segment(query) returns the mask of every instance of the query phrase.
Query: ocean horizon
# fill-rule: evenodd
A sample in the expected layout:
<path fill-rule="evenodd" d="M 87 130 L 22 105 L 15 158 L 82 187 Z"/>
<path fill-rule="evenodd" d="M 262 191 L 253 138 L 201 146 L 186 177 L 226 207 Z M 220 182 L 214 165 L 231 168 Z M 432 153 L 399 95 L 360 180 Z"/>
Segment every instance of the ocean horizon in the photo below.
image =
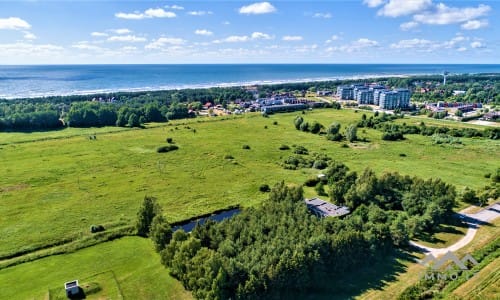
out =
<path fill-rule="evenodd" d="M 0 98 L 6 99 L 95 94 L 122 92 L 132 92 L 197 88 L 222 87 L 320 81 L 332 81 L 336 80 L 419 75 L 432 75 L 441 74 L 445 71 L 456 74 L 500 73 L 500 64 L 100 64 L 84 65 L 0 65 Z"/>

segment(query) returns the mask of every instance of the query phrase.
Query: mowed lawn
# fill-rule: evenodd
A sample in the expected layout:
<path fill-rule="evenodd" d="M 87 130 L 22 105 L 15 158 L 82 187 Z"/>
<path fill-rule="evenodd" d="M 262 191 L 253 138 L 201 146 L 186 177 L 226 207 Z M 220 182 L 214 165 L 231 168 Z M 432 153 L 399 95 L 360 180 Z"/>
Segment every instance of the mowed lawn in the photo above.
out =
<path fill-rule="evenodd" d="M 18 139 L 27 140 L 25 135 L 11 137 L 10 144 L 0 145 L 0 152 L 0 257 L 54 243 L 68 237 L 75 238 L 88 234 L 91 224 L 103 224 L 106 228 L 134 222 L 137 210 L 145 195 L 157 197 L 168 219 L 173 222 L 236 204 L 249 207 L 266 199 L 267 195 L 258 191 L 261 184 L 273 184 L 282 180 L 288 183 L 302 184 L 308 177 L 317 175 L 320 171 L 311 169 L 284 170 L 279 163 L 293 152 L 278 150 L 280 145 L 303 145 L 311 152 L 322 152 L 358 171 L 370 167 L 378 173 L 392 171 L 429 178 L 440 178 L 461 188 L 465 186 L 479 188 L 488 183 L 483 174 L 494 172 L 499 165 L 500 142 L 483 139 L 462 139 L 464 146 L 433 146 L 431 138 L 418 135 L 408 135 L 405 141 L 391 142 L 381 141 L 381 132 L 370 129 L 358 129 L 358 136 L 367 138 L 370 142 L 358 142 L 342 148 L 343 142 L 326 141 L 325 137 L 295 130 L 292 122 L 297 113 L 275 114 L 266 119 L 257 114 L 239 117 L 181 120 L 162 126 L 156 123 L 148 129 L 104 133 L 110 128 L 83 129 L 83 135 L 75 135 L 75 129 L 69 129 L 67 138 L 62 138 L 65 131 L 57 131 L 57 139 L 18 143 Z M 303 116 L 306 121 L 317 121 L 326 126 L 335 121 L 340 122 L 343 127 L 360 119 L 363 112 L 325 109 L 308 112 Z M 156 153 L 156 147 L 166 144 L 166 137 L 172 137 L 179 149 L 169 153 Z M 97 140 L 89 140 L 87 134 L 96 133 Z M 241 149 L 244 144 L 250 145 L 250 150 Z M 34 139 L 43 138 L 37 133 Z M 235 159 L 225 159 L 229 154 Z"/>
<path fill-rule="evenodd" d="M 58 291 L 64 291 L 64 283 L 76 279 L 83 283 L 87 279 L 98 284 L 103 289 L 98 294 L 90 295 L 89 299 L 192 299 L 191 294 L 184 290 L 180 282 L 168 275 L 168 271 L 161 265 L 159 255 L 154 252 L 152 244 L 150 240 L 137 237 L 126 237 L 121 239 L 104 243 L 69 254 L 52 256 L 35 261 L 0 270 L 0 299 L 47 299 L 49 288 L 53 296 Z"/>

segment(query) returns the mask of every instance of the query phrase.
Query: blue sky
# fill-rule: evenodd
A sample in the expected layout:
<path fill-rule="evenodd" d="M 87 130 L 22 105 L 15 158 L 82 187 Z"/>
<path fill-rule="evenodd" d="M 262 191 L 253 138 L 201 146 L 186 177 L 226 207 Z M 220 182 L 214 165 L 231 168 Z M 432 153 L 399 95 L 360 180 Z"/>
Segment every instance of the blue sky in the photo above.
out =
<path fill-rule="evenodd" d="M 46 1 L 42 0 L 8 1 L 0 0 L 0 64 L 75 64 L 98 63 L 500 63 L 499 1 L 376 0 L 314 1 L 131 1 L 90 0 L 86 1 Z"/>

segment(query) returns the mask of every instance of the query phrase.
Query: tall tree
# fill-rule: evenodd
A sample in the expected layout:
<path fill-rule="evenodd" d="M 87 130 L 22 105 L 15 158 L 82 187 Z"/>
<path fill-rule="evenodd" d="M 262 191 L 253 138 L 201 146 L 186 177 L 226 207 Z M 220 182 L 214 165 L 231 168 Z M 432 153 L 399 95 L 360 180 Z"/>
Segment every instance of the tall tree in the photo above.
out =
<path fill-rule="evenodd" d="M 142 204 L 137 214 L 137 225 L 136 223 L 137 234 L 144 237 L 148 236 L 151 226 L 153 220 L 156 215 L 161 215 L 162 211 L 161 208 L 157 202 L 157 199 L 153 197 L 145 196 Z"/>

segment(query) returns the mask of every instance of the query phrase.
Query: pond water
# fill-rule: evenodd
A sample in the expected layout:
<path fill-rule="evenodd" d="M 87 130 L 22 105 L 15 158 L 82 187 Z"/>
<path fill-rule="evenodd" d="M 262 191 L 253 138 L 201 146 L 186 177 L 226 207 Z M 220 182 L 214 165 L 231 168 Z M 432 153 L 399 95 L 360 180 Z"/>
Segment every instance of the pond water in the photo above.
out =
<path fill-rule="evenodd" d="M 231 217 L 241 212 L 241 210 L 237 208 L 220 212 L 209 216 L 196 219 L 185 224 L 180 224 L 172 227 L 172 230 L 175 231 L 181 229 L 182 229 L 186 232 L 190 232 L 195 228 L 196 224 L 200 224 L 200 225 L 204 224 L 207 220 L 213 220 L 217 222 L 219 222 L 223 220 Z"/>

